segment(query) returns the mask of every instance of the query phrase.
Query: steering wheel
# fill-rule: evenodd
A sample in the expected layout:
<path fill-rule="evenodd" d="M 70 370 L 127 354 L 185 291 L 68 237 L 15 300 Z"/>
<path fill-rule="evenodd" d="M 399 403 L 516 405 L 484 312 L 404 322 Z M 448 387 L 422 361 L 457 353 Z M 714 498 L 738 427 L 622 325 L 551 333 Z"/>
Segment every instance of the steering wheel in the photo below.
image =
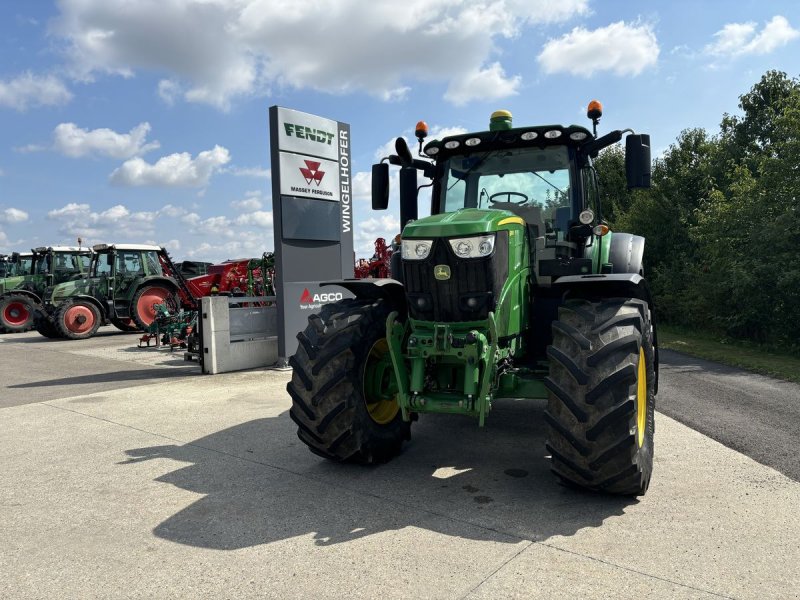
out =
<path fill-rule="evenodd" d="M 518 192 L 513 192 L 501 192 L 493 194 L 489 198 L 489 203 L 496 203 L 499 201 L 494 198 L 501 197 L 505 197 L 507 198 L 506 202 L 512 204 L 520 205 L 525 204 L 529 200 L 528 196 L 522 193 Z M 523 199 L 518 201 L 513 201 L 511 197 L 518 197 Z"/>

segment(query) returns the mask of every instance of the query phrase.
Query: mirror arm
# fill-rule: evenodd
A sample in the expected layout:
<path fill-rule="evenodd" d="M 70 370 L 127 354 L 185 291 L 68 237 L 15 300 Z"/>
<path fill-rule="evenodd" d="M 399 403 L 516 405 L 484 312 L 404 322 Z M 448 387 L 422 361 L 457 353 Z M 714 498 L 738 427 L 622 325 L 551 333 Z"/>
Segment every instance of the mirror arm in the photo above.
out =
<path fill-rule="evenodd" d="M 636 133 L 631 129 L 625 129 L 623 130 L 617 130 L 610 132 L 607 134 L 590 142 L 583 147 L 584 152 L 595 158 L 599 152 L 599 151 L 607 147 L 620 141 L 625 133 Z"/>

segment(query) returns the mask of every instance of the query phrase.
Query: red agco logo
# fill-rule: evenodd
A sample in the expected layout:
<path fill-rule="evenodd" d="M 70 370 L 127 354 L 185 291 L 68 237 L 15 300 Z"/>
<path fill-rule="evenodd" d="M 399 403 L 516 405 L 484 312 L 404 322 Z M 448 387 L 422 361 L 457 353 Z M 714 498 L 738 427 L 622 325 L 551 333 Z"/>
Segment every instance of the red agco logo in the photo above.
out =
<path fill-rule="evenodd" d="M 320 304 L 338 301 L 343 299 L 343 294 L 340 292 L 320 293 L 312 295 L 306 287 L 300 297 L 301 308 L 304 305 L 315 305 L 319 306 Z"/>
<path fill-rule="evenodd" d="M 313 180 L 319 187 L 325 173 L 319 169 L 321 163 L 316 161 L 304 160 L 307 168 L 300 167 L 299 169 L 306 181 L 306 183 L 310 185 Z"/>

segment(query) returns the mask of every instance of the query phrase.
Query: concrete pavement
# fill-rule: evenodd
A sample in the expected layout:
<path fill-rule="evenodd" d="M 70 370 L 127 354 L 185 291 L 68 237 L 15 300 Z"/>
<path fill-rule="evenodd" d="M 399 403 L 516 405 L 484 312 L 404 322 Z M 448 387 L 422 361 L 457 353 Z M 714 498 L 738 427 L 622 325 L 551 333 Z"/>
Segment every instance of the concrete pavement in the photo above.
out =
<path fill-rule="evenodd" d="M 3 407 L 0 441 L 0 598 L 192 597 L 359 598 L 558 598 L 562 597 L 791 598 L 800 590 L 800 484 L 661 414 L 657 415 L 655 472 L 649 493 L 639 501 L 577 492 L 557 486 L 546 469 L 540 402 L 499 401 L 482 431 L 469 419 L 427 416 L 414 425 L 412 441 L 394 462 L 375 468 L 333 464 L 312 455 L 298 440 L 288 414 L 287 373 L 267 371 L 208 376 L 157 374 L 186 367 L 159 363 L 165 356 L 145 351 L 136 358 L 156 375 L 149 380 L 104 382 L 104 389 L 70 393 L 74 386 L 18 387 L 14 390 L 61 389 L 61 397 Z M 117 363 L 126 340 L 107 340 L 94 347 L 76 345 L 52 351 L 79 359 L 91 350 Z M 0 365 L 9 361 L 10 345 L 0 343 Z"/>

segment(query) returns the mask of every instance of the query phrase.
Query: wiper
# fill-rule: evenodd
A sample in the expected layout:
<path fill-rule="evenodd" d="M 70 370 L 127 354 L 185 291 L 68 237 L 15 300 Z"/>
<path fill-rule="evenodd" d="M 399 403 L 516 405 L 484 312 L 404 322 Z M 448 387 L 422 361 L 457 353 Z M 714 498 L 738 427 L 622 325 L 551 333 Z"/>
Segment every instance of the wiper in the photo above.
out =
<path fill-rule="evenodd" d="M 535 171 L 531 171 L 531 173 L 538 177 L 546 183 L 562 194 L 563 194 L 567 193 L 563 190 L 562 190 Z"/>

